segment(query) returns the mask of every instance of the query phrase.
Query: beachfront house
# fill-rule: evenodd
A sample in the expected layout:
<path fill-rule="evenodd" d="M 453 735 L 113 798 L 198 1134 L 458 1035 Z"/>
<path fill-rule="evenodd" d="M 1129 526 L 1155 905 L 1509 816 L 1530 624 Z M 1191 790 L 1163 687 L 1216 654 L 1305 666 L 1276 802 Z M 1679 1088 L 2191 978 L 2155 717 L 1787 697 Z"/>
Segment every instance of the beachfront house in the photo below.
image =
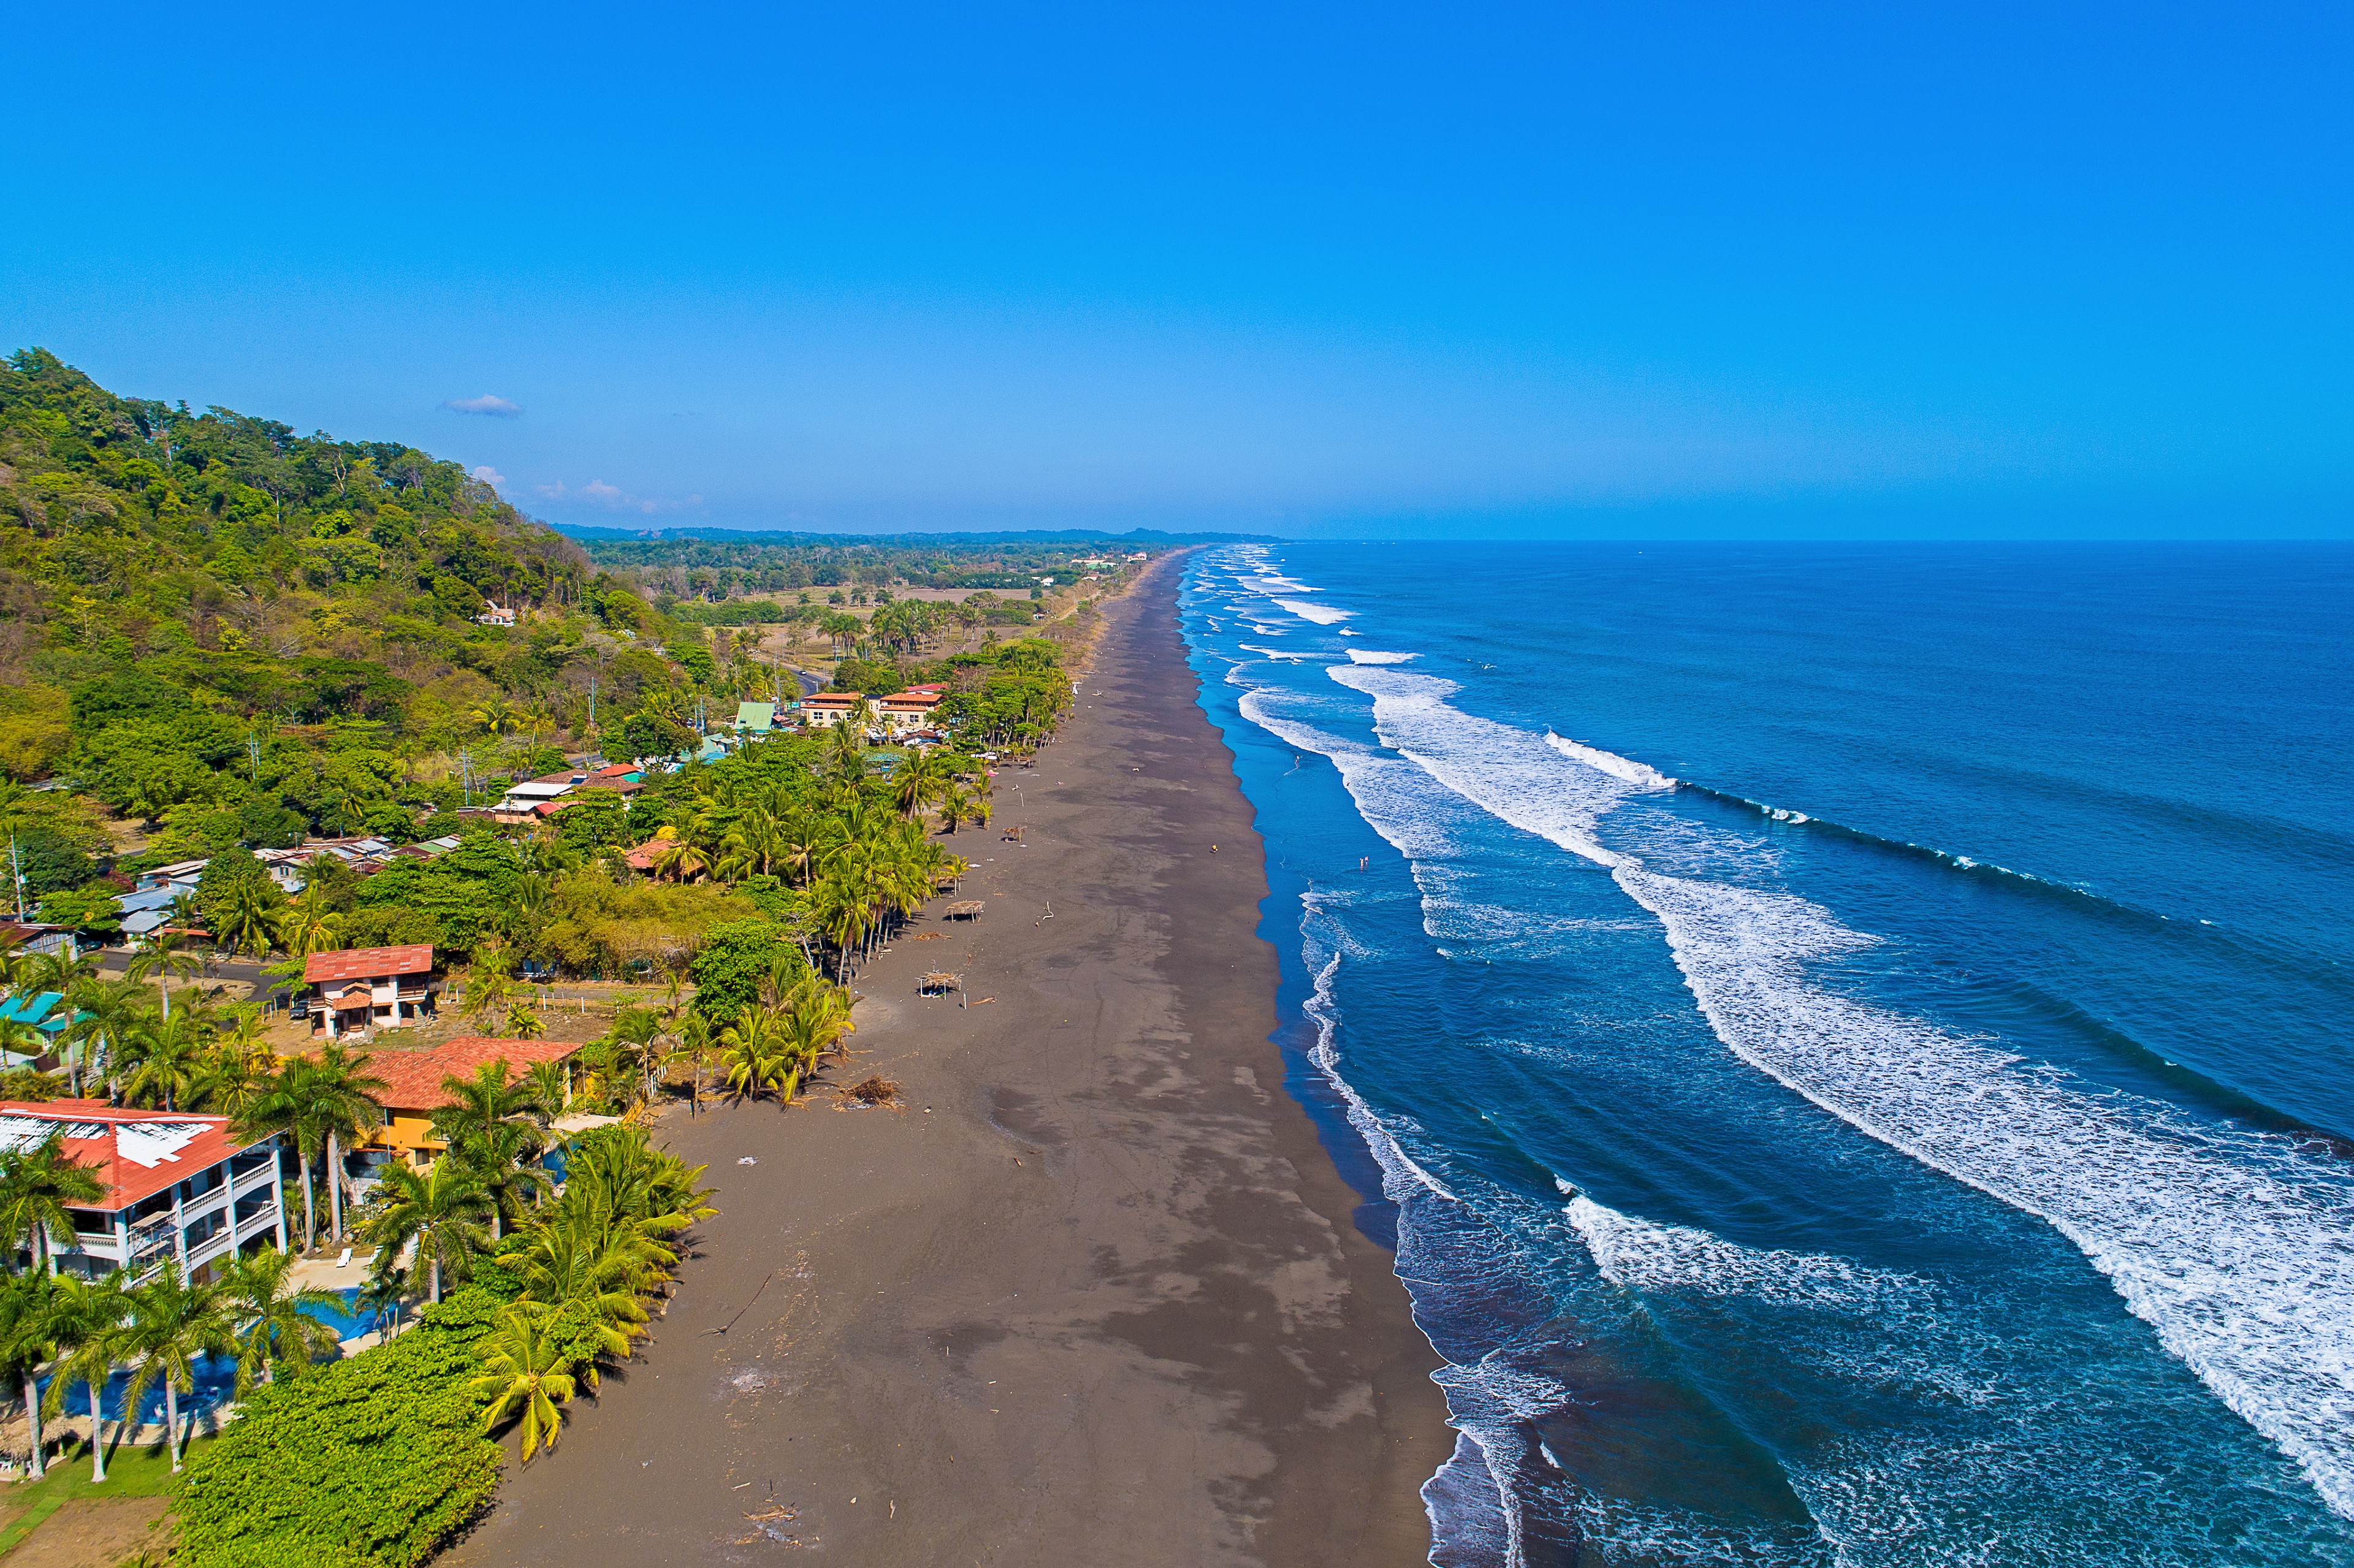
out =
<path fill-rule="evenodd" d="M 380 1029 L 405 1027 L 434 1015 L 439 985 L 430 945 L 408 946 L 314 953 L 305 962 L 304 979 L 310 991 L 311 1022 L 314 1039 L 336 1039 Z"/>
<path fill-rule="evenodd" d="M 362 1163 L 372 1167 L 396 1161 L 421 1167 L 429 1163 L 446 1147 L 431 1131 L 433 1113 L 456 1102 L 443 1086 L 445 1078 L 472 1079 L 484 1064 L 503 1059 L 508 1064 L 506 1080 L 511 1083 L 542 1062 L 567 1063 L 583 1047 L 579 1042 L 460 1037 L 424 1052 L 379 1052 L 371 1056 L 367 1072 L 384 1081 L 386 1086 L 372 1096 L 387 1115 L 354 1152 Z"/>
<path fill-rule="evenodd" d="M 934 728 L 934 715 L 940 702 L 944 688 L 936 684 L 912 688 L 881 698 L 877 705 L 882 729 L 886 736 L 896 737 Z"/>
<path fill-rule="evenodd" d="M 174 1266 L 186 1280 L 203 1277 L 238 1250 L 268 1238 L 282 1247 L 286 1241 L 280 1147 L 275 1136 L 249 1142 L 237 1137 L 226 1117 L 118 1107 L 90 1099 L 41 1102 L 0 1101 L 0 1149 L 29 1149 L 56 1135 L 66 1156 L 95 1171 L 105 1191 L 95 1203 L 69 1208 L 73 1234 L 51 1234 L 50 1253 L 56 1270 L 95 1278 L 123 1267 L 135 1284 Z"/>
<path fill-rule="evenodd" d="M 865 699 L 856 693 L 820 693 L 802 697 L 798 704 L 798 712 L 804 726 L 831 727 L 847 718 Z"/>

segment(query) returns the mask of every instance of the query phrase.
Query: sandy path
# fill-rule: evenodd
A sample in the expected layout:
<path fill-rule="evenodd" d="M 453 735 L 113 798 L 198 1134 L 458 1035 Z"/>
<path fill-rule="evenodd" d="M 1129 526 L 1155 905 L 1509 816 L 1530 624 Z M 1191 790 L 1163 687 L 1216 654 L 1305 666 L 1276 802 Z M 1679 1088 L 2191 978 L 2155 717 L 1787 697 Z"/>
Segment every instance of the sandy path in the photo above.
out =
<path fill-rule="evenodd" d="M 1388 1256 L 1351 1225 L 1355 1204 L 1282 1082 L 1272 1031 L 1276 957 L 1254 934 L 1264 863 L 1225 747 L 1200 711 L 1173 621 L 1173 561 L 1112 607 L 1075 716 L 1035 775 L 999 778 L 997 825 L 1027 824 L 1026 846 L 968 830 L 958 843 L 977 863 L 960 895 L 989 901 L 973 925 L 922 924 L 860 977 L 857 1077 L 879 1070 L 906 1086 L 907 1112 L 751 1106 L 666 1123 L 670 1146 L 709 1167 L 718 1208 L 654 1345 L 578 1413 L 557 1454 L 510 1478 L 497 1510 L 442 1561 L 462 1564 L 755 1563 L 811 1548 L 843 1564 L 1404 1564 L 1422 1562 L 1428 1542 L 1416 1489 L 1450 1450 L 1429 1349 L 1413 1329 Z M 932 968 L 964 970 L 977 1006 L 915 998 L 916 975 Z"/>

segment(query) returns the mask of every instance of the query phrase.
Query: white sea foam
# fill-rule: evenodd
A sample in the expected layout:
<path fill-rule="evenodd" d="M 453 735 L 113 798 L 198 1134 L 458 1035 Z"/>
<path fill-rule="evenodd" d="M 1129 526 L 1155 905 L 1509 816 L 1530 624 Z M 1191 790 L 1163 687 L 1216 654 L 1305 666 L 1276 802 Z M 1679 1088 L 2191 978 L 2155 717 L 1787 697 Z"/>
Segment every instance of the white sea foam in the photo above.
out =
<path fill-rule="evenodd" d="M 1676 786 L 1676 780 L 1639 762 L 1566 738 L 1548 730 L 1545 736 L 1546 743 L 1564 756 L 1645 790 L 1670 789 Z"/>
<path fill-rule="evenodd" d="M 2193 1120 L 2154 1101 L 2103 1091 L 1912 1017 L 1842 996 L 1815 980 L 1814 966 L 1878 940 L 1843 926 L 1819 906 L 1787 895 L 1654 873 L 1597 840 L 1599 819 L 1643 785 L 1537 736 L 1450 707 L 1451 683 L 1393 670 L 1334 665 L 1331 679 L 1372 696 L 1381 739 L 1444 786 L 1498 818 L 1610 870 L 1623 889 L 1663 924 L 1673 957 L 1713 1031 L 1734 1054 L 1869 1135 L 2054 1225 L 2091 1260 L 2161 1341 L 2235 1412 L 2290 1455 L 2333 1511 L 2354 1518 L 2354 1179 L 2283 1139 Z M 1394 843 L 1414 811 L 1392 808 L 1367 816 Z M 1368 784 L 1381 775 L 1370 758 L 1352 766 Z"/>
<path fill-rule="evenodd" d="M 1291 652 L 1246 643 L 1235 644 L 1244 651 L 1257 653 L 1267 659 L 1294 662 L 1299 662 L 1314 660 L 1317 656 L 1310 653 Z"/>
<path fill-rule="evenodd" d="M 1347 651 L 1351 662 L 1360 664 L 1377 665 L 1394 665 L 1410 662 L 1419 656 L 1414 653 L 1353 648 Z"/>
<path fill-rule="evenodd" d="M 1331 606 L 1296 599 L 1276 598 L 1273 602 L 1292 614 L 1320 625 L 1332 625 L 1348 619 L 1352 613 Z"/>

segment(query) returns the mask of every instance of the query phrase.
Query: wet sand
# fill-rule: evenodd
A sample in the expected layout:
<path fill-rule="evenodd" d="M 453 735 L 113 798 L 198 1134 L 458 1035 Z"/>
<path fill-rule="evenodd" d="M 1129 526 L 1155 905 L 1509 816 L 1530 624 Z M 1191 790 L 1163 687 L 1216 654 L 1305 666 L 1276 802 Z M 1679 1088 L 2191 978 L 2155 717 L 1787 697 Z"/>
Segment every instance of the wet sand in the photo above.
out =
<path fill-rule="evenodd" d="M 1414 1328 L 1390 1255 L 1351 1224 L 1359 1198 L 1340 1178 L 1283 1081 L 1273 1030 L 1277 957 L 1255 934 L 1264 861 L 1225 747 L 1199 708 L 1174 619 L 1172 559 L 1110 606 L 1072 718 L 1034 774 L 998 777 L 995 823 L 950 841 L 975 863 L 959 896 L 987 900 L 981 919 L 941 924 L 938 906 L 858 977 L 858 1058 L 842 1080 L 880 1072 L 904 1086 L 905 1111 L 759 1104 L 665 1118 L 658 1137 L 708 1170 L 716 1207 L 654 1342 L 575 1414 L 555 1455 L 511 1471 L 495 1510 L 440 1561 L 457 1564 L 760 1563 L 812 1549 L 843 1564 L 1412 1564 L 1429 1546 L 1417 1488 L 1452 1450 L 1429 1348 Z M 963 972 L 973 1006 L 917 997 L 917 977 L 932 969 Z"/>

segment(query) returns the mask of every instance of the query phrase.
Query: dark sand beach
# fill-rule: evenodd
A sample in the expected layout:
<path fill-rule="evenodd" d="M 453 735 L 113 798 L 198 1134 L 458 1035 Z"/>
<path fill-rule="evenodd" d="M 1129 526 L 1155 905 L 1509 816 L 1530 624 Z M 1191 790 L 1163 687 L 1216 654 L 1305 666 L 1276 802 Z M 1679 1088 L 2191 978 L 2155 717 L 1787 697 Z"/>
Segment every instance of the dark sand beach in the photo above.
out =
<path fill-rule="evenodd" d="M 1198 707 L 1173 614 L 1173 559 L 1110 607 L 1071 720 L 1034 774 L 998 777 L 996 825 L 952 840 L 975 863 L 959 896 L 987 900 L 979 921 L 942 923 L 935 908 L 860 976 L 854 1078 L 881 1072 L 904 1086 L 905 1111 L 754 1105 L 664 1118 L 657 1137 L 708 1171 L 717 1206 L 653 1343 L 575 1414 L 555 1455 L 512 1470 L 496 1510 L 441 1560 L 457 1564 L 757 1563 L 811 1549 L 842 1564 L 1412 1564 L 1428 1550 L 1418 1486 L 1451 1451 L 1442 1402 L 1390 1256 L 1351 1223 L 1357 1203 L 1283 1084 L 1274 1030 L 1277 957 L 1254 933 L 1266 885 L 1261 849 L 1221 741 Z M 962 971 L 974 1006 L 917 996 L 920 973 Z"/>

